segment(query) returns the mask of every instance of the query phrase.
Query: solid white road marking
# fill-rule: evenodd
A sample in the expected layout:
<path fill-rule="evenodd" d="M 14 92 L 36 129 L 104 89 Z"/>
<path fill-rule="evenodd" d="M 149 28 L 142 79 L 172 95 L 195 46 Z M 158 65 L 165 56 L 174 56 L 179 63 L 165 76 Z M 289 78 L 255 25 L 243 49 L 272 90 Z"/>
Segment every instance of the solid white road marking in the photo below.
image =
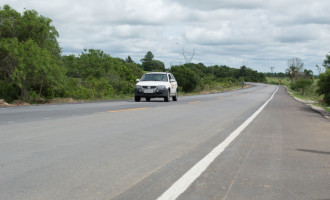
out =
<path fill-rule="evenodd" d="M 265 107 L 272 99 L 277 91 L 279 87 L 277 88 L 270 98 L 251 116 L 242 124 L 234 131 L 221 143 L 216 147 L 207 155 L 201 160 L 196 164 L 178 180 L 167 190 L 156 200 L 174 200 L 180 195 L 199 177 L 207 168 L 230 144 L 256 117 Z"/>

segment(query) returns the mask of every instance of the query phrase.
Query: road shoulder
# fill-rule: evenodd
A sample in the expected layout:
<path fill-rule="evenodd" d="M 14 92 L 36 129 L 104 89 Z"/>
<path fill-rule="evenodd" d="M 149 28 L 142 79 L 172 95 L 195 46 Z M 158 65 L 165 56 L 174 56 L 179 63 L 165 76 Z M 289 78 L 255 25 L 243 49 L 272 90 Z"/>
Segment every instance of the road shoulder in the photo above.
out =
<path fill-rule="evenodd" d="M 303 103 L 310 107 L 315 111 L 319 113 L 324 117 L 327 119 L 330 119 L 330 112 L 329 112 L 321 107 L 313 105 L 313 103 L 316 103 L 312 101 L 307 101 L 294 96 L 295 95 L 292 95 L 289 91 L 287 87 L 285 87 L 286 90 L 289 95 L 293 97 L 296 101 Z"/>

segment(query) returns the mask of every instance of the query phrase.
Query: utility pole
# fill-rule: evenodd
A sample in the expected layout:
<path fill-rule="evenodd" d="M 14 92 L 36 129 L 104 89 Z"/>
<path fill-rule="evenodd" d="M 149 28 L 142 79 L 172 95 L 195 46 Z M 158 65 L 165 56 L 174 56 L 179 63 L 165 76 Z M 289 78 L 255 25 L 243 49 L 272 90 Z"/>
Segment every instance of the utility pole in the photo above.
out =
<path fill-rule="evenodd" d="M 273 75 L 273 71 L 275 67 L 270 67 L 271 71 L 271 75 L 269 76 L 273 77 L 274 73 Z"/>

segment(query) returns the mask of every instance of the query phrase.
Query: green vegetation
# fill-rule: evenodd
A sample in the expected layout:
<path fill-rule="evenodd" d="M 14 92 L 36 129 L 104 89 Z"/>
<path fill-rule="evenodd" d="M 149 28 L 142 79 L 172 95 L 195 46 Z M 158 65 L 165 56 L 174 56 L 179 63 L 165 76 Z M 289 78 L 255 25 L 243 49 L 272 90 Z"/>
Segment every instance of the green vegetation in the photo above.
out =
<path fill-rule="evenodd" d="M 35 10 L 26 10 L 22 15 L 7 5 L 0 9 L 0 24 L 1 28 L 0 37 L 0 97 L 9 102 L 18 99 L 29 102 L 41 102 L 55 97 L 82 99 L 110 99 L 123 97 L 132 94 L 136 78 L 141 76 L 143 73 L 139 64 L 134 63 L 130 58 L 127 62 L 118 58 L 114 58 L 106 54 L 99 50 L 85 50 L 82 54 L 77 57 L 73 55 L 67 56 L 62 56 L 57 40 L 58 34 L 54 26 L 51 25 L 51 19 L 41 16 Z"/>
<path fill-rule="evenodd" d="M 291 87 L 292 89 L 298 91 L 296 90 L 301 90 L 301 94 L 304 95 L 305 95 L 305 90 L 310 87 L 313 83 L 313 80 L 309 79 L 299 79 L 297 80 L 291 84 Z"/>
<path fill-rule="evenodd" d="M 323 63 L 323 67 L 327 70 L 325 72 L 320 74 L 319 77 L 315 78 L 314 77 L 311 70 L 303 69 L 303 62 L 298 58 L 293 58 L 288 61 L 288 68 L 286 71 L 288 78 L 278 77 L 267 77 L 267 84 L 279 84 L 279 80 L 281 80 L 281 84 L 286 86 L 291 94 L 296 97 L 303 100 L 307 101 L 314 102 L 313 105 L 316 105 L 322 107 L 327 110 L 330 111 L 329 107 L 330 103 L 330 55 L 326 55 L 326 57 Z M 319 72 L 323 70 L 317 64 L 316 67 Z"/>
<path fill-rule="evenodd" d="M 288 69 L 289 75 L 291 79 L 290 89 L 296 92 L 300 90 L 302 97 L 308 96 L 315 101 L 316 100 L 319 105 L 325 107 L 330 104 L 330 75 L 329 62 L 330 56 L 326 54 L 326 58 L 324 61 L 323 66 L 325 67 L 326 71 L 319 76 L 315 81 L 311 70 L 306 70 L 302 71 L 303 63 L 297 58 L 293 59 L 297 62 L 295 63 L 300 63 L 301 67 L 292 64 L 290 59 L 288 63 L 290 64 Z M 317 66 L 318 70 L 320 68 Z"/>
<path fill-rule="evenodd" d="M 206 67 L 204 64 L 201 63 L 197 64 L 189 63 L 182 65 L 176 66 L 172 66 L 170 70 L 176 78 L 178 82 L 179 86 L 179 91 L 188 92 L 215 91 L 223 91 L 224 88 L 229 88 L 235 86 L 241 86 L 241 81 L 250 82 L 265 82 L 266 78 L 264 74 L 253 70 L 244 66 L 239 69 L 233 68 L 226 66 L 218 66 L 218 65 Z"/>
<path fill-rule="evenodd" d="M 288 67 L 286 71 L 289 77 L 291 82 L 290 84 L 290 88 L 294 91 L 300 91 L 303 96 L 305 95 L 306 90 L 310 91 L 314 81 L 313 74 L 311 70 L 303 70 L 304 64 L 301 60 L 300 58 L 295 57 L 289 60 L 288 61 Z"/>
<path fill-rule="evenodd" d="M 267 80 L 266 82 L 267 84 L 278 85 L 284 85 L 289 86 L 290 84 L 290 79 L 286 76 L 285 78 L 281 77 L 275 77 L 267 76 Z"/>
<path fill-rule="evenodd" d="M 323 102 L 328 105 L 330 105 L 330 55 L 328 54 L 325 59 L 323 63 L 323 65 L 326 70 L 324 73 L 320 74 L 319 78 L 318 85 L 317 93 L 321 95 L 323 95 Z"/>
<path fill-rule="evenodd" d="M 85 50 L 81 55 L 77 57 L 73 55 L 62 57 L 63 64 L 67 71 L 67 77 L 64 91 L 64 97 L 71 97 L 77 99 L 111 99 L 133 93 L 136 78 L 143 74 L 139 66 L 133 62 L 128 63 L 121 59 L 112 57 L 99 50 L 89 49 L 91 50 Z"/>
<path fill-rule="evenodd" d="M 324 73 L 319 76 L 319 80 L 317 84 L 318 87 L 317 92 L 318 94 L 323 95 L 323 102 L 328 105 L 330 105 L 330 69 L 327 69 L 325 73 Z"/>
<path fill-rule="evenodd" d="M 65 69 L 61 63 L 60 54 L 60 48 L 56 39 L 58 35 L 55 27 L 51 26 L 51 20 L 42 16 L 39 16 L 36 11 L 26 10 L 22 15 L 6 5 L 0 11 L 0 23 L 1 27 L 0 38 L 0 92 L 1 96 L 10 101 L 19 98 L 25 101 L 29 101 L 31 96 L 42 95 L 47 96 L 58 95 L 60 92 L 60 88 L 63 83 L 65 75 Z"/>
<path fill-rule="evenodd" d="M 153 60 L 154 56 L 151 51 L 148 51 L 144 58 L 142 60 L 141 58 L 142 65 L 142 69 L 145 71 L 165 71 L 165 66 L 163 62 L 158 60 Z"/>

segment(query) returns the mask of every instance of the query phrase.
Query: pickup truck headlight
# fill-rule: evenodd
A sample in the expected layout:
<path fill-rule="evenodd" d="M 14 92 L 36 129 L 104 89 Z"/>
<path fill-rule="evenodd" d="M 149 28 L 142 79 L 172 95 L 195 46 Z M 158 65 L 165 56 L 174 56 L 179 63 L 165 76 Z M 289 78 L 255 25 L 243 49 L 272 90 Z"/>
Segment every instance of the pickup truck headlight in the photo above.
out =
<path fill-rule="evenodd" d="M 142 87 L 140 85 L 136 85 L 135 88 L 137 90 L 140 92 L 142 92 Z"/>
<path fill-rule="evenodd" d="M 163 85 L 160 85 L 156 88 L 159 90 L 165 90 L 167 88 Z"/>

